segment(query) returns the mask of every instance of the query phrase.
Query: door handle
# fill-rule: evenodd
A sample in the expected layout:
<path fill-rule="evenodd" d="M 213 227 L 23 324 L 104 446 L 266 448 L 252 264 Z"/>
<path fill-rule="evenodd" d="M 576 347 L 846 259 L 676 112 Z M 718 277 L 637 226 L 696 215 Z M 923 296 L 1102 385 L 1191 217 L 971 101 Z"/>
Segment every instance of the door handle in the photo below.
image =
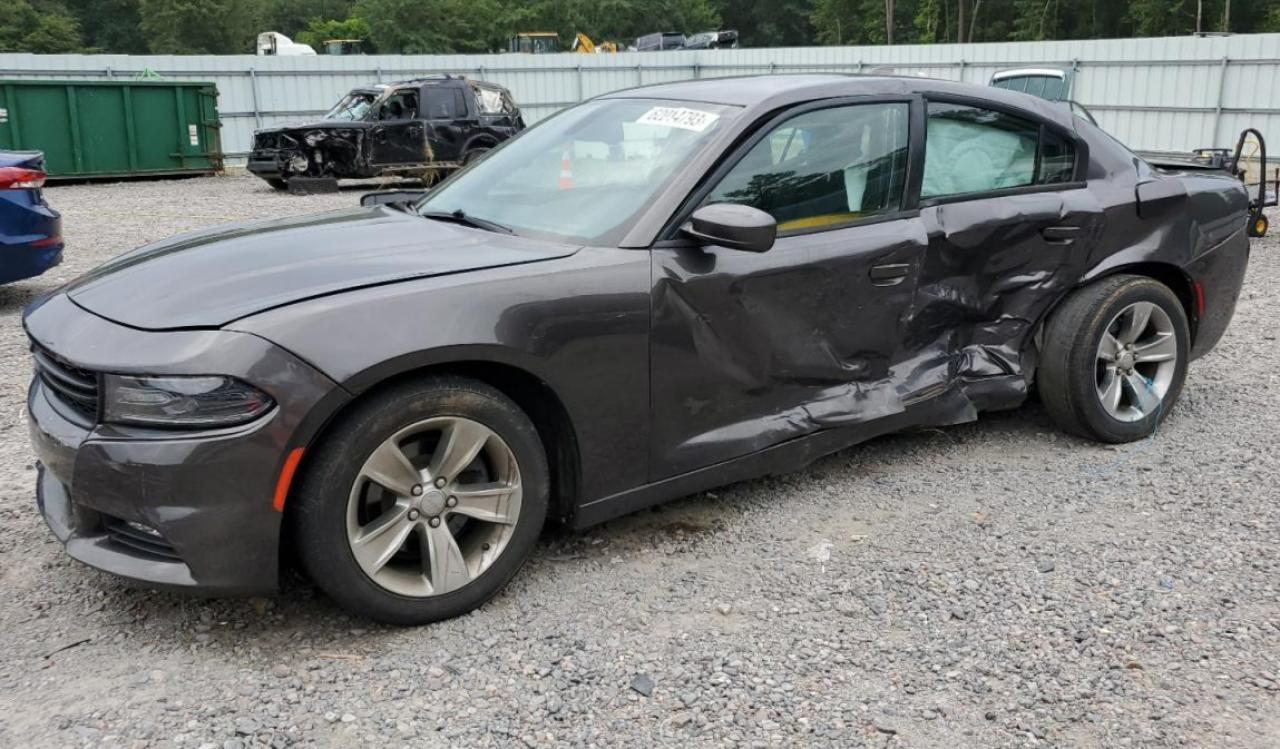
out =
<path fill-rule="evenodd" d="M 894 286 L 903 282 L 910 272 L 910 265 L 905 263 L 898 264 L 886 264 L 874 266 L 870 269 L 869 276 L 873 284 L 877 286 Z"/>
<path fill-rule="evenodd" d="M 1058 225 L 1044 228 L 1041 232 L 1044 239 L 1053 244 L 1065 245 L 1069 245 L 1074 243 L 1076 236 L 1080 231 L 1080 227 L 1067 225 Z"/>

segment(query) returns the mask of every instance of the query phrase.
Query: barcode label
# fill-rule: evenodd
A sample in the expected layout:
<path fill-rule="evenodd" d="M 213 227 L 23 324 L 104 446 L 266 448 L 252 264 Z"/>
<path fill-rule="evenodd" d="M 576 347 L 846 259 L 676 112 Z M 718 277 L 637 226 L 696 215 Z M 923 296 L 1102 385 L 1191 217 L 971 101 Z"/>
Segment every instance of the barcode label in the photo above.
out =
<path fill-rule="evenodd" d="M 704 131 L 718 119 L 718 114 L 682 107 L 654 107 L 637 120 L 637 124 L 642 124 L 676 128 L 699 132 Z"/>

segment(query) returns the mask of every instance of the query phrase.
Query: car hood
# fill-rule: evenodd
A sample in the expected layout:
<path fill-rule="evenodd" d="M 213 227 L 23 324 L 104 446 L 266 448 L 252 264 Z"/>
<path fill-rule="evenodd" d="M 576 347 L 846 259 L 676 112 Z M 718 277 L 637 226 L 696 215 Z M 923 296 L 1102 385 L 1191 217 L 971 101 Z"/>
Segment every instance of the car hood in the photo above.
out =
<path fill-rule="evenodd" d="M 298 301 L 352 289 L 418 278 L 549 260 L 574 254 L 580 248 L 501 234 L 428 219 L 383 205 L 304 216 L 222 226 L 180 235 L 130 251 L 77 279 L 66 290 L 73 302 L 98 315 L 132 327 L 154 330 L 219 327 L 245 316 Z"/>
<path fill-rule="evenodd" d="M 255 130 L 255 136 L 259 134 L 274 134 L 295 132 L 301 130 L 315 130 L 319 129 L 328 130 L 344 129 L 355 130 L 371 128 L 381 123 L 375 121 L 334 119 L 334 120 L 321 119 L 317 120 L 292 123 L 278 127 Z"/>

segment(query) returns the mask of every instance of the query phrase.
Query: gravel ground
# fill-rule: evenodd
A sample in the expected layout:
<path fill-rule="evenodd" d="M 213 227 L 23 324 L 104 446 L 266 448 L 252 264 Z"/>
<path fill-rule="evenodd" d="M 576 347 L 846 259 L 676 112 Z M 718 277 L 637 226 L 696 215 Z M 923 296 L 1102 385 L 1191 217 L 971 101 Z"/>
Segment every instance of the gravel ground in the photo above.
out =
<path fill-rule="evenodd" d="M 51 188 L 48 197 L 63 212 L 70 247 L 65 265 L 43 278 L 0 290 L 0 746 L 248 747 L 253 746 L 841 746 L 913 747 L 1104 746 L 1275 747 L 1280 740 L 1280 444 L 1280 247 L 1274 238 L 1258 243 L 1235 322 L 1217 351 L 1193 365 L 1182 400 L 1153 441 L 1108 448 L 1059 434 L 1035 404 L 967 426 L 890 437 L 822 460 L 804 472 L 734 485 L 578 534 L 549 531 L 534 558 L 505 593 L 473 615 L 419 630 L 382 628 L 349 617 L 294 577 L 278 599 L 205 601 L 136 589 L 68 560 L 36 513 L 22 402 L 30 370 L 19 322 L 21 307 L 34 296 L 137 244 L 201 225 L 354 204 L 360 191 L 305 198 L 280 195 L 244 177 Z"/>

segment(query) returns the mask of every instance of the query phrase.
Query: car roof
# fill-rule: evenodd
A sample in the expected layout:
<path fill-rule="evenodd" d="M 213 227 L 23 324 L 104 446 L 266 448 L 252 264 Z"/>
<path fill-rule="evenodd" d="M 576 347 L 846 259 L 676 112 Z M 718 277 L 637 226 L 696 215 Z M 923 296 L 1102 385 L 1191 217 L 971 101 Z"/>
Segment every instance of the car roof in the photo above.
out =
<path fill-rule="evenodd" d="M 848 74 L 774 74 L 768 75 L 702 79 L 655 84 L 607 94 L 600 98 L 651 98 L 696 101 L 766 110 L 817 99 L 851 96 L 933 94 L 972 98 L 1024 110 L 1069 129 L 1074 129 L 1074 116 L 1066 107 L 1027 94 L 986 86 L 935 79 L 905 76 L 875 76 Z"/>
<path fill-rule="evenodd" d="M 506 90 L 499 84 L 487 81 L 472 79 L 467 76 L 444 73 L 445 74 L 431 74 L 387 84 L 378 84 L 384 88 L 388 87 L 407 86 L 436 85 L 451 83 L 461 83 L 474 84 L 487 87 Z"/>

